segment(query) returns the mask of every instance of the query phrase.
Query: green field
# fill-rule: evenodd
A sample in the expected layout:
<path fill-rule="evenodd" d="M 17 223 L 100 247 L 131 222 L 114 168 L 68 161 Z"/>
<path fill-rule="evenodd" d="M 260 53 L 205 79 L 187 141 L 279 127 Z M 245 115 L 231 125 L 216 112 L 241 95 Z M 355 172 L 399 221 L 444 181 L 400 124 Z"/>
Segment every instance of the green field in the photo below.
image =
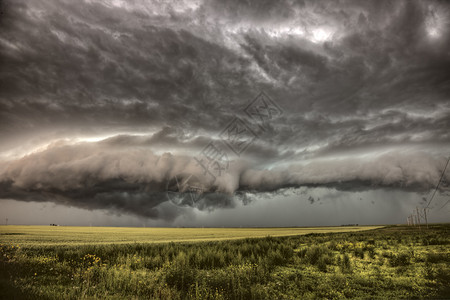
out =
<path fill-rule="evenodd" d="M 192 242 L 201 241 L 226 240 L 248 238 L 254 238 L 270 236 L 288 236 L 315 233 L 344 232 L 375 229 L 381 226 L 337 227 L 319 227 L 297 228 L 140 228 L 118 227 L 74 227 L 52 226 L 11 226 L 0 226 L 0 242 L 5 243 L 18 244 L 22 246 L 37 246 L 50 245 L 54 246 L 61 245 L 103 244 L 136 243 Z"/>
<path fill-rule="evenodd" d="M 94 299 L 309 299 L 376 298 L 380 299 L 405 298 L 445 299 L 450 297 L 450 224 L 431 225 L 429 229 L 403 226 L 371 227 L 268 228 L 117 228 L 26 226 L 0 226 L 0 299 Z"/>

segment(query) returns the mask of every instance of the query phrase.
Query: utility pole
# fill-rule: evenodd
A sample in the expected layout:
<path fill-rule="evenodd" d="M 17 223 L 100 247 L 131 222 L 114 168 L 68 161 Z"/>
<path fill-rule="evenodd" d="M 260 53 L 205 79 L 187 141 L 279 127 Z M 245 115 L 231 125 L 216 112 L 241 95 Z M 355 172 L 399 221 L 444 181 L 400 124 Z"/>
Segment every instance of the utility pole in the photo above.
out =
<path fill-rule="evenodd" d="M 5 224 L 7 227 L 8 223 L 8 218 L 6 218 L 5 220 Z"/>
<path fill-rule="evenodd" d="M 424 208 L 424 216 L 426 224 L 427 230 L 428 228 L 427 213 L 426 212 L 427 208 Z"/>
<path fill-rule="evenodd" d="M 414 214 L 416 221 L 417 227 L 418 225 L 419 230 L 421 230 L 420 223 L 420 217 L 417 213 L 415 214 Z"/>
<path fill-rule="evenodd" d="M 416 209 L 418 221 L 419 229 L 420 227 L 421 224 L 420 223 L 420 215 L 418 207 L 416 205 Z"/>

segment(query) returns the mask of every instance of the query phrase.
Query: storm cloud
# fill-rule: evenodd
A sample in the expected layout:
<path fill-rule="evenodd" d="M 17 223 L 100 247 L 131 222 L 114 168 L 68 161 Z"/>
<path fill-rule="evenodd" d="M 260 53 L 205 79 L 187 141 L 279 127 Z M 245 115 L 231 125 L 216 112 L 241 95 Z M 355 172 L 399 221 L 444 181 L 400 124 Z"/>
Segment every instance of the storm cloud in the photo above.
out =
<path fill-rule="evenodd" d="M 49 0 L 41 1 L 3 0 L 0 19 L 0 198 L 22 201 L 51 202 L 84 209 L 104 209 L 158 219 L 174 220 L 182 211 L 166 208 L 168 182 L 180 174 L 193 174 L 203 182 L 204 194 L 195 206 L 202 212 L 251 205 L 261 197 L 280 195 L 283 190 L 307 187 L 352 192 L 377 190 L 415 192 L 420 199 L 436 186 L 450 154 L 450 5 L 443 1 L 185 1 L 162 3 L 155 1 L 81 1 Z M 213 181 L 201 180 L 205 175 L 195 160 L 211 141 L 225 146 L 221 134 L 237 116 L 255 136 L 239 156 L 227 147 L 228 168 Z M 262 91 L 281 110 L 262 127 L 244 111 Z M 439 191 L 447 192 L 450 173 L 446 170 Z"/>
<path fill-rule="evenodd" d="M 180 174 L 188 174 L 205 179 L 203 169 L 190 157 L 165 153 L 158 155 L 146 148 L 114 147 L 107 140 L 102 142 L 54 146 L 48 149 L 0 165 L 4 171 L 0 175 L 1 189 L 0 198 L 46 202 L 50 200 L 56 203 L 87 209 L 110 209 L 152 218 L 162 217 L 156 206 L 170 199 L 168 185 L 176 175 L 181 180 Z M 185 203 L 201 210 L 232 207 L 239 201 L 248 204 L 247 193 L 254 194 L 264 193 L 277 194 L 279 189 L 320 186 L 344 190 L 355 190 L 362 191 L 370 189 L 394 188 L 424 192 L 432 188 L 439 181 L 445 158 L 436 158 L 422 151 L 406 152 L 387 152 L 369 157 L 312 160 L 306 163 L 264 169 L 245 161 L 240 161 L 213 181 L 209 180 L 200 183 L 204 188 L 199 201 Z M 177 215 L 169 215 L 164 216 L 170 219 Z M 449 179 L 446 174 L 445 181 Z"/>

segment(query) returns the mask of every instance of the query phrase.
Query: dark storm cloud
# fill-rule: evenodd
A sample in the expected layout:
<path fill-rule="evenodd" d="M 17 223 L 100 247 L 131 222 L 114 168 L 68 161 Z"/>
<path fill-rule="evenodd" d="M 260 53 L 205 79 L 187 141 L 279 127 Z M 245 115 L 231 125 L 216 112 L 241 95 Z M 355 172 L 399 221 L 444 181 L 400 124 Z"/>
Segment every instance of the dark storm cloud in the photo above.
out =
<path fill-rule="evenodd" d="M 0 198 L 44 202 L 50 201 L 61 204 L 87 209 L 108 209 L 121 213 L 128 213 L 153 218 L 166 218 L 173 219 L 177 214 L 167 214 L 167 208 L 164 215 L 157 209 L 158 205 L 169 200 L 167 193 L 167 184 L 172 177 L 183 172 L 197 172 L 190 158 L 179 156 L 174 156 L 169 153 L 156 155 L 147 149 L 129 149 L 111 148 L 109 144 L 100 143 L 94 144 L 65 145 L 53 147 L 41 152 L 27 156 L 19 160 L 6 163 L 0 165 Z M 233 207 L 234 200 L 231 192 L 220 192 L 221 188 L 210 187 L 210 191 L 204 194 L 195 207 L 202 210 L 208 210 L 219 208 Z M 248 201 L 238 195 L 237 199 L 242 198 L 244 203 Z"/>
<path fill-rule="evenodd" d="M 51 201 L 61 204 L 88 209 L 106 209 L 153 218 L 161 217 L 158 209 L 158 205 L 169 200 L 167 193 L 169 180 L 179 174 L 193 174 L 201 178 L 202 171 L 190 157 L 167 154 L 157 155 L 147 149 L 128 147 L 114 147 L 104 142 L 86 144 L 55 146 L 15 161 L 4 162 L 0 166 L 0 198 L 42 202 Z M 284 192 L 278 190 L 288 187 L 313 186 L 333 187 L 343 190 L 366 190 L 376 188 L 399 188 L 407 190 L 425 191 L 430 188 L 439 180 L 443 158 L 437 159 L 425 153 L 415 152 L 401 154 L 397 152 L 360 159 L 351 158 L 328 161 L 313 161 L 305 165 L 280 166 L 270 170 L 255 169 L 251 164 L 241 162 L 220 177 L 214 183 L 204 182 L 206 189 L 196 207 L 201 210 L 212 210 L 218 208 L 233 207 L 236 200 L 245 203 L 252 202 L 246 192 L 257 194 L 263 192 Z M 175 218 L 177 213 L 163 216 L 167 218 Z M 449 180 L 447 174 L 444 179 Z"/>
<path fill-rule="evenodd" d="M 283 115 L 271 122 L 269 126 L 236 162 L 228 177 L 217 182 L 217 188 L 226 193 L 205 198 L 200 207 L 207 210 L 217 205 L 232 206 L 231 193 L 245 191 L 275 191 L 283 187 L 307 185 L 325 185 L 347 190 L 383 187 L 404 189 L 425 190 L 435 186 L 450 144 L 450 72 L 449 39 L 450 5 L 441 1 L 183 1 L 168 4 L 148 1 L 4 1 L 0 24 L 0 156 L 4 161 L 0 165 L 1 198 L 43 201 L 51 196 L 59 203 L 92 209 L 103 207 L 158 218 L 163 213 L 157 209 L 163 200 L 164 182 L 176 172 L 187 171 L 190 159 L 210 141 L 218 139 L 218 134 L 235 115 L 244 118 L 243 109 L 262 89 L 283 108 Z M 47 150 L 21 159 L 18 155 L 35 145 L 47 144 L 67 138 L 66 146 L 51 145 Z M 87 134 L 110 137 L 95 144 L 72 145 L 70 139 Z M 173 218 L 177 213 L 165 211 L 164 218 Z M 164 151 L 171 159 L 160 165 Z M 244 192 L 239 199 L 246 202 Z"/>
<path fill-rule="evenodd" d="M 262 88 L 268 89 L 279 102 L 297 115 L 313 111 L 340 119 L 356 115 L 365 121 L 379 117 L 380 110 L 395 107 L 402 109 L 416 109 L 419 113 L 436 109 L 439 104 L 443 105 L 448 119 L 449 110 L 446 96 L 448 92 L 448 38 L 444 33 L 437 43 L 428 40 L 425 26 L 432 5 L 417 1 L 368 3 L 348 2 L 345 6 L 323 1 L 316 2 L 208 2 L 193 10 L 148 3 L 146 11 L 141 11 L 141 2 L 135 1 L 125 7 L 115 7 L 104 3 L 49 1 L 38 3 L 6 2 L 2 35 L 1 108 L 4 133 L 51 125 L 81 124 L 115 126 L 157 125 L 166 124 L 197 129 L 217 130 L 227 122 L 227 117 L 248 101 Z M 313 35 L 314 27 L 331 26 L 338 38 L 316 45 L 302 35 L 269 36 L 270 30 L 282 30 L 284 26 L 297 27 Z M 289 120 L 291 127 L 302 129 L 304 124 L 293 116 Z M 327 122 L 322 126 L 331 128 L 334 122 Z M 325 133 L 324 138 L 331 138 L 335 133 Z M 434 10 L 441 9 L 442 4 L 436 3 Z M 230 32 L 232 26 L 237 27 L 237 33 Z M 260 71 L 268 80 L 259 79 Z M 234 41 L 236 48 L 226 44 Z M 348 124 L 351 129 L 359 127 Z"/>

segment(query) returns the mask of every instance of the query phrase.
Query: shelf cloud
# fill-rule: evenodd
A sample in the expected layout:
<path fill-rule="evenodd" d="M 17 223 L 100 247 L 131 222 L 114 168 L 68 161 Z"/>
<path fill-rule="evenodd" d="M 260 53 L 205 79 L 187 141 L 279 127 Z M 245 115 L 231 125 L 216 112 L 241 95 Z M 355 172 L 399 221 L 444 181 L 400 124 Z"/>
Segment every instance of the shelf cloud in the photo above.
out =
<path fill-rule="evenodd" d="M 214 181 L 204 179 L 204 172 L 191 157 L 164 153 L 160 155 L 146 149 L 124 147 L 120 149 L 113 147 L 107 142 L 73 144 L 53 147 L 1 165 L 3 171 L 0 175 L 1 189 L 0 198 L 28 201 L 52 201 L 59 204 L 88 209 L 110 209 L 118 212 L 131 213 L 146 217 L 157 218 L 161 216 L 157 208 L 160 203 L 171 201 L 168 186 L 175 176 L 182 180 L 181 174 L 190 174 L 199 178 L 204 189 L 199 200 L 188 204 L 202 210 L 232 207 L 239 201 L 246 203 L 245 193 L 257 195 L 267 193 L 275 195 L 285 188 L 314 187 L 326 187 L 350 191 L 363 191 L 371 189 L 393 188 L 423 192 L 433 187 L 440 180 L 441 168 L 445 163 L 445 157 L 436 158 L 422 151 L 409 152 L 393 151 L 369 157 L 312 160 L 308 163 L 298 164 L 292 163 L 287 166 L 280 166 L 270 169 L 262 169 L 250 162 L 242 161 L 229 169 Z M 173 218 L 177 216 L 168 214 L 164 217 Z M 448 175 L 444 179 L 448 181 Z"/>

